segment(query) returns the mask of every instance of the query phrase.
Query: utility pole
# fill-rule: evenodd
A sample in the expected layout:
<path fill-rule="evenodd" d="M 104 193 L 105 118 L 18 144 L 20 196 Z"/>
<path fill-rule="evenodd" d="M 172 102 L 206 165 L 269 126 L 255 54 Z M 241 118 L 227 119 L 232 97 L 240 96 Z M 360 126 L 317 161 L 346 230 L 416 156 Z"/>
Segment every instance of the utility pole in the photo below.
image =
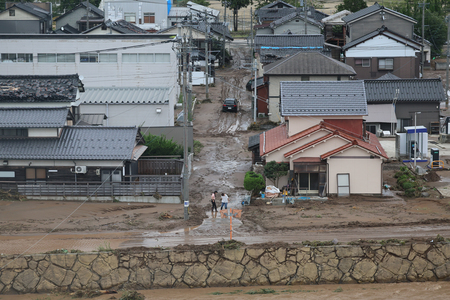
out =
<path fill-rule="evenodd" d="M 424 64 L 424 34 L 425 22 L 424 24 L 425 16 L 425 6 L 430 3 L 426 3 L 422 2 L 424 3 L 419 3 L 419 7 L 422 7 L 422 38 L 421 57 L 421 76 L 419 77 L 423 78 Z"/>
<path fill-rule="evenodd" d="M 205 75 L 206 83 L 205 81 L 206 93 L 206 99 L 209 99 L 209 64 L 208 45 L 208 23 L 207 10 L 205 10 Z"/>
<path fill-rule="evenodd" d="M 449 60 L 450 50 L 449 46 L 450 40 L 450 17 L 447 17 L 446 19 L 448 28 L 447 37 L 447 45 L 446 64 L 446 109 L 448 109 L 449 102 L 448 98 L 449 84 Z"/>
<path fill-rule="evenodd" d="M 188 89 L 188 118 L 189 122 L 191 122 L 193 118 L 192 109 L 192 68 L 193 70 L 192 61 L 192 51 L 193 47 L 192 42 L 192 13 L 190 14 L 189 35 L 189 49 L 188 68 L 188 73 L 189 71 L 188 79 L 189 81 L 187 89 Z"/>
<path fill-rule="evenodd" d="M 226 67 L 225 66 L 225 63 L 226 47 L 225 48 L 226 42 L 226 32 L 228 27 L 226 24 L 226 18 L 227 4 L 228 4 L 226 0 L 224 3 L 224 19 L 223 36 L 223 43 L 222 48 L 223 46 L 222 53 L 222 68 Z"/>
<path fill-rule="evenodd" d="M 183 183 L 183 191 L 184 213 L 184 221 L 189 219 L 189 166 L 188 159 L 189 161 L 188 144 L 188 106 L 186 88 L 187 90 L 187 46 L 186 37 L 184 34 L 182 41 L 182 48 L 181 48 L 183 64 L 183 102 L 184 136 L 183 142 L 184 146 L 184 157 L 183 164 L 184 162 Z"/>
<path fill-rule="evenodd" d="M 305 34 L 307 34 L 307 0 L 303 0 L 304 12 L 304 16 L 305 30 Z"/>
<path fill-rule="evenodd" d="M 254 106 L 254 108 L 253 121 L 256 122 L 257 116 L 257 98 L 256 94 L 257 90 L 257 69 L 255 53 L 254 45 L 253 26 L 253 16 L 252 7 L 250 12 L 251 16 L 251 41 L 252 61 L 252 69 L 254 72 L 254 76 L 253 85 L 254 89 L 253 94 L 254 102 L 253 100 Z"/>

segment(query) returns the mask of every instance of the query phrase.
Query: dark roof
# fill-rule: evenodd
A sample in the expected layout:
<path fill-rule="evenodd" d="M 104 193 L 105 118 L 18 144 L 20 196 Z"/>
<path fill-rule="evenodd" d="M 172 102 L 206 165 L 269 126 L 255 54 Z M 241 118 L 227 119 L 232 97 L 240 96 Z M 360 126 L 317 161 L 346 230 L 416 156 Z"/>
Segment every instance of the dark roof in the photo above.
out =
<path fill-rule="evenodd" d="M 25 2 L 17 2 L 7 9 L 5 10 L 8 10 L 14 7 L 16 7 L 33 15 L 39 18 L 44 19 L 48 18 L 49 16 L 51 19 L 51 13 L 47 11 L 42 8 L 32 4 L 33 3 Z"/>
<path fill-rule="evenodd" d="M 290 8 L 294 8 L 296 7 L 288 3 L 281 0 L 277 0 L 262 7 L 259 9 L 267 9 L 278 8 L 278 5 L 280 5 L 284 7 Z"/>
<path fill-rule="evenodd" d="M 304 9 L 301 7 L 287 7 L 283 8 L 262 8 L 255 11 L 255 15 L 258 17 L 261 22 L 268 21 L 274 21 L 296 12 L 304 15 Z M 311 6 L 307 8 L 307 17 L 315 20 L 319 21 L 328 16 L 328 15 L 322 12 L 316 10 Z"/>
<path fill-rule="evenodd" d="M 246 89 L 249 91 L 252 91 L 254 88 L 254 78 L 253 78 L 249 80 L 246 85 Z M 262 86 L 267 83 L 264 81 L 264 77 L 262 75 L 261 77 L 257 77 L 256 84 L 257 88 L 258 87 Z"/>
<path fill-rule="evenodd" d="M 405 45 L 407 45 L 412 48 L 419 49 L 421 48 L 420 44 L 414 41 L 389 30 L 388 28 L 383 25 L 381 28 L 379 28 L 374 31 L 354 40 L 349 43 L 348 43 L 342 47 L 344 51 L 374 37 L 379 35 L 383 35 L 387 37 Z"/>
<path fill-rule="evenodd" d="M 364 84 L 366 93 L 367 101 L 370 102 L 392 102 L 396 94 L 396 89 L 399 89 L 398 100 L 396 101 L 446 101 L 445 92 L 442 84 L 441 79 L 405 79 L 383 80 L 376 79 L 378 80 L 364 80 Z"/>
<path fill-rule="evenodd" d="M 123 34 L 148 34 L 150 33 L 145 30 L 144 30 L 137 26 L 124 20 L 121 20 L 115 21 L 108 20 L 102 23 L 87 30 L 81 33 L 85 34 L 93 31 L 99 28 L 103 28 L 107 30 L 111 28 L 114 30 Z"/>
<path fill-rule="evenodd" d="M 272 63 L 268 65 L 264 66 L 264 75 L 326 75 L 337 76 L 341 75 L 348 76 L 355 76 L 356 73 L 352 67 L 346 64 L 317 52 L 298 52 L 293 55 Z"/>
<path fill-rule="evenodd" d="M 0 102 L 70 102 L 75 101 L 78 89 L 82 84 L 77 74 L 71 75 L 59 75 L 55 76 L 45 75 L 26 75 L 0 76 Z"/>
<path fill-rule="evenodd" d="M 380 5 L 376 2 L 371 6 L 358 11 L 343 18 L 342 19 L 344 22 L 349 23 L 355 20 L 370 14 L 372 14 L 378 11 L 379 10 L 383 10 L 402 17 L 409 20 L 414 23 L 417 23 L 417 21 L 411 17 L 408 16 L 400 13 L 396 11 L 392 10 Z"/>
<path fill-rule="evenodd" d="M 72 9 L 68 11 L 62 15 L 56 18 L 55 21 L 67 15 L 80 8 L 84 8 L 86 9 L 89 7 L 91 11 L 92 12 L 93 12 L 99 16 L 104 17 L 104 11 L 101 10 L 91 3 L 87 1 L 85 1 L 80 3 Z"/>
<path fill-rule="evenodd" d="M 55 30 L 55 33 L 58 34 L 79 34 L 80 32 L 75 28 L 68 24 L 64 24 L 66 25 L 60 27 L 59 29 Z"/>
<path fill-rule="evenodd" d="M 65 126 L 68 114 L 69 114 L 69 108 L 65 107 L 59 108 L 0 108 L 0 128 L 61 128 Z"/>
<path fill-rule="evenodd" d="M 272 22 L 270 25 L 271 28 L 275 28 L 284 24 L 294 19 L 300 18 L 301 19 L 304 21 L 304 14 L 303 14 L 300 12 L 295 11 L 290 14 L 287 15 Z M 321 28 L 323 28 L 323 25 L 319 22 L 312 18 L 308 17 L 307 18 L 307 22 Z"/>
<path fill-rule="evenodd" d="M 274 47 L 270 48 L 262 48 L 259 50 L 260 56 L 260 62 L 265 65 L 275 62 L 279 60 L 295 54 L 299 52 L 314 52 L 321 53 L 324 55 L 331 57 L 331 51 L 321 48 L 313 49 L 315 48 L 306 48 L 308 47 L 302 48 L 297 47 L 283 48 L 278 48 L 280 49 Z"/>
<path fill-rule="evenodd" d="M 60 138 L 29 138 L 0 139 L 0 156 L 3 159 L 38 159 L 43 160 L 47 159 L 56 160 L 131 160 L 133 155 L 133 150 L 136 144 L 136 139 L 138 132 L 138 128 L 132 127 L 109 127 L 87 126 L 70 126 L 64 127 Z"/>
<path fill-rule="evenodd" d="M 249 137 L 248 147 L 249 149 L 254 147 L 257 146 L 259 147 L 260 139 L 260 134 L 257 134 Z"/>
<path fill-rule="evenodd" d="M 277 35 L 269 34 L 262 35 L 256 35 L 254 40 L 256 48 L 267 47 L 274 47 L 278 48 L 287 47 L 305 47 L 316 48 L 318 47 L 323 48 L 324 43 L 324 39 L 323 35 L 319 34 L 309 34 L 304 35 L 288 34 L 281 34 Z"/>
<path fill-rule="evenodd" d="M 367 115 L 367 106 L 364 85 L 364 81 L 359 81 L 352 80 L 348 81 L 284 81 L 280 82 L 280 92 L 281 100 L 280 104 L 281 116 L 287 116 L 342 115 L 356 115 L 360 116 Z"/>

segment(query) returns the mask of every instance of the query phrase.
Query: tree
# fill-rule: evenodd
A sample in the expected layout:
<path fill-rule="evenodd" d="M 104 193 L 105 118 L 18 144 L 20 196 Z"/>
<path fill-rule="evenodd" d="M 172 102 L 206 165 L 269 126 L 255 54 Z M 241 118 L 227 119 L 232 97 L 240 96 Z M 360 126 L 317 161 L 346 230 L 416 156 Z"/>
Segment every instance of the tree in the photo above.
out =
<path fill-rule="evenodd" d="M 343 11 L 344 10 L 348 10 L 353 13 L 368 7 L 366 2 L 363 0 L 343 0 L 343 3 L 340 4 L 336 6 L 337 12 Z"/>
<path fill-rule="evenodd" d="M 148 148 L 144 153 L 145 156 L 150 156 L 173 155 L 179 155 L 183 156 L 183 147 L 175 142 L 174 143 L 173 139 L 167 140 L 165 135 L 158 136 L 150 134 L 145 137 L 145 144 Z"/>
<path fill-rule="evenodd" d="M 250 171 L 246 173 L 244 180 L 244 187 L 247 191 L 251 191 L 252 192 L 252 196 L 256 196 L 259 192 L 261 189 L 265 187 L 265 183 L 264 179 L 262 175 L 254 172 Z"/>
<path fill-rule="evenodd" d="M 276 187 L 278 187 L 279 179 L 280 177 L 285 176 L 288 174 L 289 168 L 289 164 L 284 162 L 278 163 L 275 161 L 269 161 L 264 167 L 264 173 L 265 177 L 269 179 L 273 182 Z"/>
<path fill-rule="evenodd" d="M 244 8 L 251 4 L 253 4 L 253 0 L 221 0 L 223 6 L 233 10 L 233 29 L 235 32 L 238 31 L 238 10 L 242 8 Z"/>

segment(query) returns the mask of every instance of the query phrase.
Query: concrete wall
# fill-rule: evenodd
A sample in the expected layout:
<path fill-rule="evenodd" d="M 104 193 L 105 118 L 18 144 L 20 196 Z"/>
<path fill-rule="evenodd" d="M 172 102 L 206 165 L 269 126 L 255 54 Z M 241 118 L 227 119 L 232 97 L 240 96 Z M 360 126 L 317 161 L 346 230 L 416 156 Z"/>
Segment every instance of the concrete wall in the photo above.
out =
<path fill-rule="evenodd" d="M 450 244 L 433 244 L 346 246 L 337 246 L 227 250 L 179 251 L 166 251 L 123 253 L 41 254 L 18 256 L 0 256 L 0 294 L 43 292 L 59 290 L 72 291 L 83 289 L 106 289 L 123 287 L 140 289 L 159 288 L 173 288 L 228 286 L 321 284 L 326 283 L 388 283 L 414 281 L 450 280 Z"/>

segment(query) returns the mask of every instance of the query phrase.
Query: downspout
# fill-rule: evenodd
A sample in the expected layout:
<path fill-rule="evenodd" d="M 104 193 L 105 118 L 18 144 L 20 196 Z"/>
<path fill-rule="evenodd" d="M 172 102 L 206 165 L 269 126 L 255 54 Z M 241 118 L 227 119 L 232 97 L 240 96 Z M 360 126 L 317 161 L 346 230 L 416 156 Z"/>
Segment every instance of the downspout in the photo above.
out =
<path fill-rule="evenodd" d="M 109 126 L 109 105 L 110 104 L 106 103 L 106 124 L 107 122 L 106 126 Z"/>

